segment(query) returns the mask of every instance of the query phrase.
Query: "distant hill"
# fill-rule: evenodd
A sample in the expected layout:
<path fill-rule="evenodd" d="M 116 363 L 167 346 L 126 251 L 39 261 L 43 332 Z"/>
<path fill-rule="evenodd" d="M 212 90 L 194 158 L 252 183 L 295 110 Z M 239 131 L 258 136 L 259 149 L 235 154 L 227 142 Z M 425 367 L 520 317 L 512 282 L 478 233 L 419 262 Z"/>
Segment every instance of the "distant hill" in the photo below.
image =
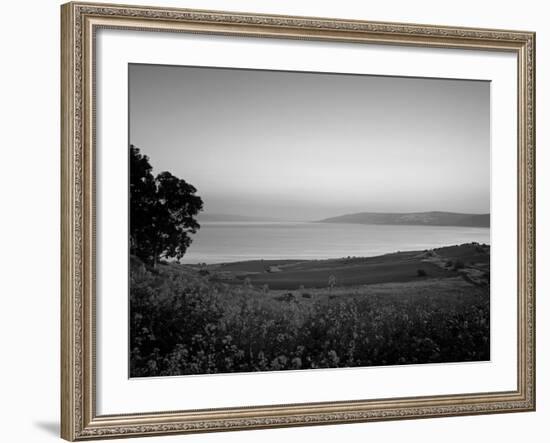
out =
<path fill-rule="evenodd" d="M 321 223 L 338 223 L 388 225 L 418 225 L 441 226 L 483 227 L 490 227 L 490 214 L 470 214 L 446 212 L 433 211 L 431 212 L 401 213 L 378 213 L 368 212 L 349 214 L 320 220 Z"/>
<path fill-rule="evenodd" d="M 199 222 L 259 222 L 280 221 L 276 219 L 264 217 L 250 216 L 231 214 L 226 214 L 204 213 L 200 213 L 197 218 Z"/>

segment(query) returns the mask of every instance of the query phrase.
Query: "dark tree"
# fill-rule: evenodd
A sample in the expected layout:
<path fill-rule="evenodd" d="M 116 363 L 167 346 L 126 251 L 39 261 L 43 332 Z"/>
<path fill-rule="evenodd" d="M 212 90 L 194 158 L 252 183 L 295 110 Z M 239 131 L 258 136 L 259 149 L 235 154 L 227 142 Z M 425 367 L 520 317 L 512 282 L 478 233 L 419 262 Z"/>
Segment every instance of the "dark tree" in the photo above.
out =
<path fill-rule="evenodd" d="M 130 145 L 130 247 L 131 253 L 147 263 L 155 267 L 160 257 L 175 258 L 181 258 L 191 243 L 190 234 L 196 233 L 200 226 L 194 217 L 203 209 L 203 201 L 196 193 L 196 188 L 184 181 L 167 172 L 163 172 L 154 177 L 152 173 L 152 167 L 147 156 L 141 154 L 137 147 Z"/>

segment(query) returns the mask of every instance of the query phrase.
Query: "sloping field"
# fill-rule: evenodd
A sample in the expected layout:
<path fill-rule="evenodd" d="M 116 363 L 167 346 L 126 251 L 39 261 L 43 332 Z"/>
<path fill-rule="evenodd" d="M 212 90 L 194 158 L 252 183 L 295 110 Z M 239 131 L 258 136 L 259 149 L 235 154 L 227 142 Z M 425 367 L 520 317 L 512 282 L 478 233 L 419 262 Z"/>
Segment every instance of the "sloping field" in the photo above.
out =
<path fill-rule="evenodd" d="M 206 268 L 214 280 L 219 279 L 231 284 L 241 284 L 247 278 L 253 286 L 269 285 L 269 289 L 296 289 L 302 286 L 309 288 L 318 288 L 327 287 L 329 279 L 335 278 L 334 287 L 395 282 L 407 282 L 438 278 L 451 278 L 459 276 L 465 272 L 454 265 L 459 262 L 460 268 L 471 266 L 487 269 L 490 260 L 489 249 L 475 244 L 438 248 L 430 251 L 401 252 L 374 257 L 299 261 L 291 260 L 273 261 L 261 260 L 212 265 Z"/>

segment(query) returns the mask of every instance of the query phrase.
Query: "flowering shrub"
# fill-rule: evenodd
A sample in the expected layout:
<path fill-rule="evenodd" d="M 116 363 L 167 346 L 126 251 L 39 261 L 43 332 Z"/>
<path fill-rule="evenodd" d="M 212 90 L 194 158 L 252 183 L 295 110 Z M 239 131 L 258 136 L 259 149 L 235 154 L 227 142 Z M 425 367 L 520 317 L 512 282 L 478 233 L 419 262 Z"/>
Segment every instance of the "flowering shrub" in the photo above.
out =
<path fill-rule="evenodd" d="M 130 359 L 131 377 L 282 370 L 489 360 L 489 297 L 487 291 L 472 285 L 472 292 L 457 294 L 385 295 L 321 296 L 312 292 L 311 298 L 295 297 L 275 298 L 266 287 L 255 289 L 249 284 L 238 286 L 210 282 L 207 275 L 192 272 L 176 265 L 161 265 L 153 273 L 136 259 L 132 259 L 130 285 Z"/>

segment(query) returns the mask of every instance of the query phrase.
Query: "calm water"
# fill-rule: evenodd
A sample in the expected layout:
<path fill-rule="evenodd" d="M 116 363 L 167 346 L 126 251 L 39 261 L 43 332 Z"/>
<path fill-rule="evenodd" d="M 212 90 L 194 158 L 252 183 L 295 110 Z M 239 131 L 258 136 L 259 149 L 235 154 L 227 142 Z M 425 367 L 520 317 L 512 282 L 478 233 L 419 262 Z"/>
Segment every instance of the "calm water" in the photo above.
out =
<path fill-rule="evenodd" d="M 314 259 L 337 258 L 349 256 L 373 256 L 397 251 L 420 250 L 469 242 L 490 243 L 489 228 L 422 226 L 403 226 L 294 222 L 211 222 L 201 224 L 201 229 L 193 237 L 193 242 L 181 262 L 186 263 L 196 263 L 201 262 L 212 263 L 264 259 Z"/>

